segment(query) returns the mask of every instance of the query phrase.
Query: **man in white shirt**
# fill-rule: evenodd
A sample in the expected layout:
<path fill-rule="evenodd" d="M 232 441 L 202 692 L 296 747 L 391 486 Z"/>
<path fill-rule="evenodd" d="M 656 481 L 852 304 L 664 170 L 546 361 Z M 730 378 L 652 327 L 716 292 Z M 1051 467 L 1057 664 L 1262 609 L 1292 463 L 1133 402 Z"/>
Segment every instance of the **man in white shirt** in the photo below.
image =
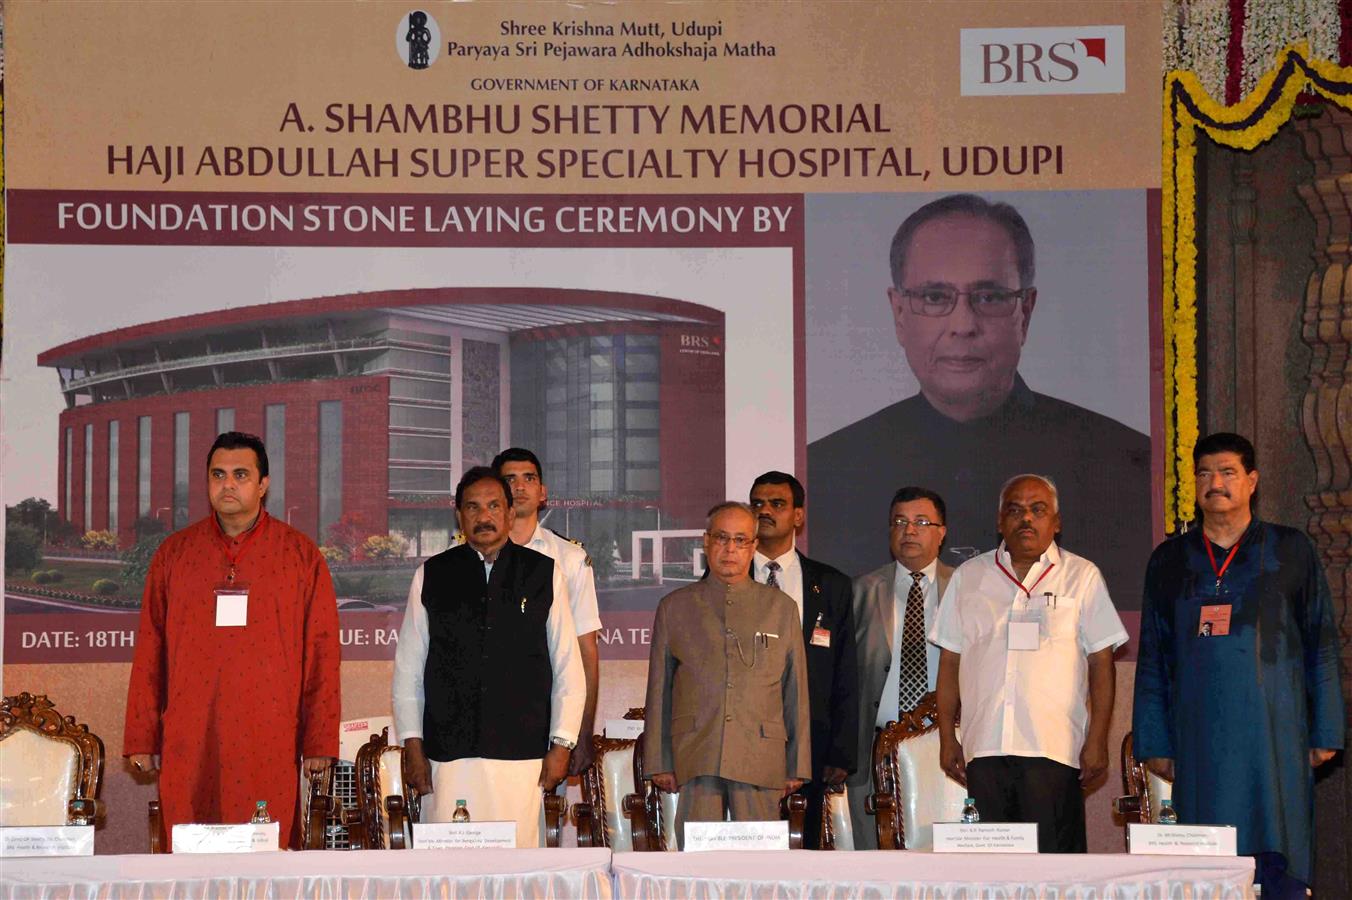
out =
<path fill-rule="evenodd" d="M 855 639 L 849 578 L 833 567 L 807 557 L 796 549 L 796 535 L 805 523 L 805 489 L 794 475 L 772 470 L 756 477 L 750 490 L 750 504 L 757 517 L 757 549 L 752 559 L 753 580 L 779 588 L 793 599 L 797 610 L 806 651 L 811 719 L 812 780 L 800 789 L 807 801 L 804 830 L 804 849 L 818 849 L 826 791 L 842 786 L 854 766 L 858 708 Z M 848 834 L 836 834 L 836 849 L 852 849 Z"/>
<path fill-rule="evenodd" d="M 456 509 L 466 543 L 429 558 L 417 571 L 412 582 L 395 661 L 392 701 L 396 730 L 405 747 L 405 771 L 410 784 L 427 797 L 421 807 L 424 821 L 449 821 L 457 800 L 465 799 L 474 819 L 516 821 L 518 847 L 538 847 L 542 789 L 553 790 L 566 776 L 570 752 L 576 744 L 586 690 L 563 570 L 550 558 L 509 541 L 512 507 L 508 485 L 488 467 L 475 467 L 466 472 L 456 489 Z"/>
<path fill-rule="evenodd" d="M 1044 476 L 1026 474 L 1013 477 L 1001 491 L 998 519 L 1002 545 L 959 566 L 948 583 L 930 639 L 942 649 L 937 689 L 942 765 L 947 775 L 968 786 L 984 822 L 1037 822 L 1040 852 L 1087 852 L 1083 794 L 1105 775 L 1108 762 L 1107 739 L 1114 698 L 1113 651 L 1128 640 L 1098 568 L 1089 561 L 1058 548 L 1054 541 L 1061 524 L 1056 486 Z M 960 708 L 964 743 L 960 744 L 954 731 Z"/>
<path fill-rule="evenodd" d="M 540 524 L 540 511 L 546 507 L 548 492 L 538 457 L 528 449 L 513 447 L 502 451 L 493 460 L 492 467 L 510 487 L 514 518 L 510 540 L 552 558 L 561 568 L 567 583 L 569 603 L 578 637 L 578 647 L 586 682 L 586 696 L 577 746 L 571 752 L 568 775 L 578 775 L 591 763 L 594 753 L 592 738 L 598 698 L 599 676 L 598 635 L 601 625 L 591 560 L 582 545 Z"/>
<path fill-rule="evenodd" d="M 873 791 L 872 746 L 876 732 L 915 706 L 922 696 L 935 688 L 940 650 L 925 639 L 934 622 L 940 598 L 954 569 L 938 560 L 947 532 L 947 510 L 942 496 L 923 487 L 905 486 L 894 493 L 888 514 L 889 546 L 894 561 L 854 580 L 853 599 L 859 669 L 858 763 L 849 781 L 849 800 L 856 849 L 878 849 L 875 818 L 865 810 L 865 800 Z"/>

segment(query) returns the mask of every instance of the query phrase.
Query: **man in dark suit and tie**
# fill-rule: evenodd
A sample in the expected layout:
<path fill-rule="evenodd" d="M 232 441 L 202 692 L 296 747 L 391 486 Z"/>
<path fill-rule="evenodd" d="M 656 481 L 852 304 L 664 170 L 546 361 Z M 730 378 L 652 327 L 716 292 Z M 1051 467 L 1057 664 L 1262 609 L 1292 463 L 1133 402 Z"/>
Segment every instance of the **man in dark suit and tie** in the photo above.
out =
<path fill-rule="evenodd" d="M 953 568 L 937 560 L 947 532 L 946 504 L 939 494 L 926 488 L 910 486 L 899 489 L 892 499 L 888 518 L 890 551 L 894 561 L 854 580 L 853 605 L 859 673 L 858 761 L 847 786 L 856 849 L 878 849 L 875 819 L 865 811 L 865 800 L 873 791 L 872 746 L 876 729 L 898 718 L 899 713 L 911 710 L 925 693 L 936 689 L 939 649 L 926 641 Z"/>
<path fill-rule="evenodd" d="M 795 538 L 805 522 L 805 491 L 794 475 L 770 470 L 754 480 L 750 493 L 750 504 L 757 517 L 758 548 L 752 560 L 751 575 L 758 582 L 777 587 L 794 600 L 800 614 L 807 659 L 811 721 L 812 780 L 801 789 L 808 801 L 804 840 L 806 849 L 818 848 L 824 791 L 842 784 L 855 766 L 858 704 L 856 674 L 855 639 L 849 578 L 833 567 L 809 558 L 795 550 Z"/>

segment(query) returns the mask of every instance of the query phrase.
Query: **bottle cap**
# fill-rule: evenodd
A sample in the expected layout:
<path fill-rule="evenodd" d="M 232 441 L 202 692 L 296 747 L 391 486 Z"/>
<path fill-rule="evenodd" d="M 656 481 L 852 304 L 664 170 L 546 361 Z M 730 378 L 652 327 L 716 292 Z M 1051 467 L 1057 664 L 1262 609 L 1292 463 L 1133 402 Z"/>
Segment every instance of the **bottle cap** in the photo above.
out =
<path fill-rule="evenodd" d="M 964 804 L 975 804 L 974 798 L 970 797 L 966 797 L 964 800 Z"/>

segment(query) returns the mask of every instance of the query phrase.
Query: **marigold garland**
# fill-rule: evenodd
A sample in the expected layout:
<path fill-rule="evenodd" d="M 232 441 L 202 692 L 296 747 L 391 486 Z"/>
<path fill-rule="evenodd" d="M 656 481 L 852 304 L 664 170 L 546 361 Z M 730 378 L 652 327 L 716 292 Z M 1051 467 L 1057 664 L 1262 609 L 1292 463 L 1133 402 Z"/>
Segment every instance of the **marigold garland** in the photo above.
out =
<path fill-rule="evenodd" d="M 1163 300 L 1165 449 L 1165 530 L 1174 532 L 1176 523 L 1189 523 L 1195 518 L 1195 482 L 1191 453 L 1199 435 L 1197 395 L 1196 196 L 1196 132 L 1200 127 L 1215 143 L 1234 149 L 1251 150 L 1270 139 L 1289 120 L 1299 93 L 1309 90 L 1346 109 L 1352 110 L 1352 69 L 1324 60 L 1310 60 L 1307 45 L 1301 43 L 1288 46 L 1277 58 L 1275 65 L 1258 79 L 1255 89 L 1239 103 L 1228 107 L 1211 98 L 1194 72 L 1178 70 L 1166 74 L 1164 92 L 1162 232 L 1163 240 Z"/>

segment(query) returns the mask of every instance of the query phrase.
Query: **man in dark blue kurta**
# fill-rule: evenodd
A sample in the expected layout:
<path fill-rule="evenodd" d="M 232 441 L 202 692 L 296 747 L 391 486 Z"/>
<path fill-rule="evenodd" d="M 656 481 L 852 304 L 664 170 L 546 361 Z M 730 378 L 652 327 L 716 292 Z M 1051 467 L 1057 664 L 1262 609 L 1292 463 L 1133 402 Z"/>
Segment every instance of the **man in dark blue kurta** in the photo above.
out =
<path fill-rule="evenodd" d="M 1313 771 L 1344 745 L 1344 710 L 1339 679 L 1337 638 L 1328 586 L 1313 544 L 1301 531 L 1254 519 L 1250 504 L 1258 483 L 1252 443 L 1238 435 L 1221 433 L 1200 440 L 1194 450 L 1198 503 L 1203 513 L 1203 526 L 1164 542 L 1153 552 L 1146 575 L 1133 719 L 1135 755 L 1161 776 L 1174 777 L 1173 802 L 1181 823 L 1236 825 L 1240 853 L 1285 855 L 1289 876 L 1309 885 L 1312 879 Z M 1260 880 L 1264 877 L 1265 859 L 1260 858 Z"/>

